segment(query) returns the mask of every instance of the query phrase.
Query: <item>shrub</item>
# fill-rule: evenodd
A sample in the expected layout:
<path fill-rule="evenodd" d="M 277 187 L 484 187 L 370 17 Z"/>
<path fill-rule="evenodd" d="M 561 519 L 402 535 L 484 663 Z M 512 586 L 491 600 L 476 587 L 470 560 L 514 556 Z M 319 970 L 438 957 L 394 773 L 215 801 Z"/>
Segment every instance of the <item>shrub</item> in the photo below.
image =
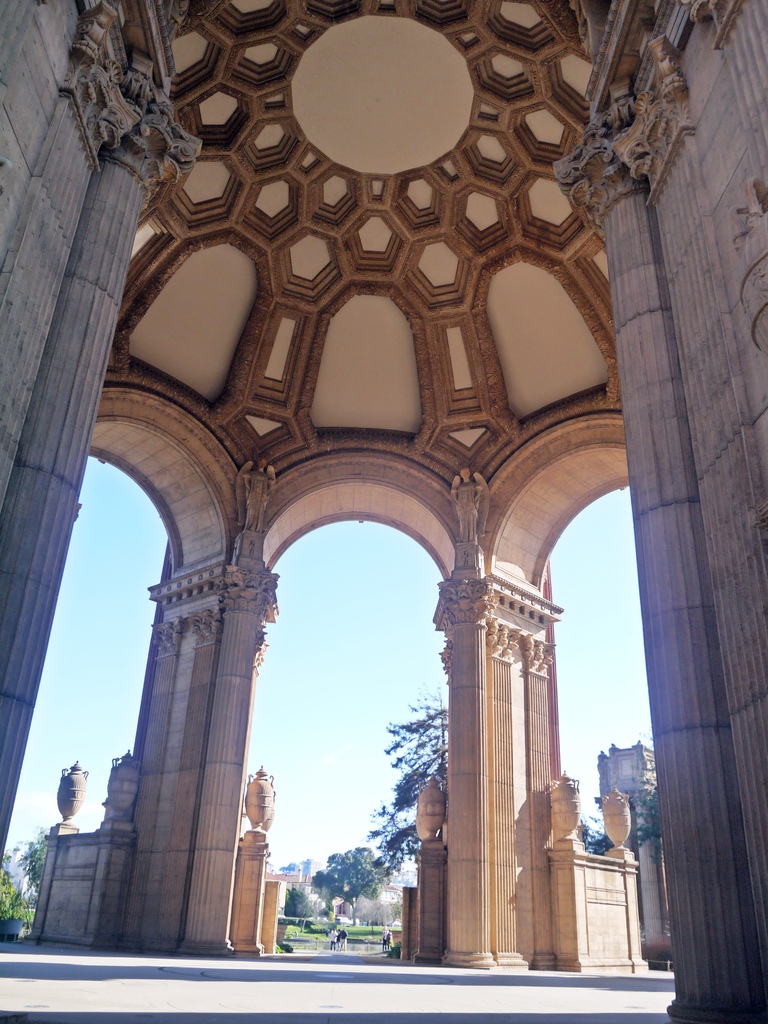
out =
<path fill-rule="evenodd" d="M 401 942 L 397 942 L 388 950 L 386 954 L 388 958 L 396 959 L 400 959 L 401 953 Z"/>
<path fill-rule="evenodd" d="M 276 947 L 278 952 L 283 953 L 287 953 L 289 954 L 294 952 L 294 947 L 290 944 L 285 942 L 281 945 Z"/>

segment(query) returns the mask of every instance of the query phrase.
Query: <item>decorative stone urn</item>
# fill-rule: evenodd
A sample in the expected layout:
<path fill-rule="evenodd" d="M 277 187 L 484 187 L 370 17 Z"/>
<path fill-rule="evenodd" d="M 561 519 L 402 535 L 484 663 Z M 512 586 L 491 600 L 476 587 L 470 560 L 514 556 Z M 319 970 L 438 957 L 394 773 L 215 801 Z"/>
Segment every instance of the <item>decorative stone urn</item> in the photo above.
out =
<path fill-rule="evenodd" d="M 139 783 L 140 764 L 131 754 L 130 750 L 122 757 L 113 759 L 112 766 L 107 787 L 107 798 L 103 805 L 106 810 L 105 821 L 132 821 L 134 806 L 138 791 Z"/>
<path fill-rule="evenodd" d="M 437 834 L 444 824 L 446 815 L 446 797 L 435 776 L 431 776 L 423 790 L 419 793 L 417 805 L 416 827 L 420 840 L 425 841 L 436 838 Z"/>
<path fill-rule="evenodd" d="M 57 802 L 58 808 L 64 822 L 68 823 L 76 815 L 83 805 L 86 794 L 86 785 L 89 772 L 84 770 L 78 761 L 68 770 L 63 768 L 57 794 Z"/>
<path fill-rule="evenodd" d="M 263 765 L 255 775 L 249 775 L 245 799 L 245 809 L 253 830 L 267 833 L 274 821 L 275 805 L 274 776 L 268 776 Z"/>
<path fill-rule="evenodd" d="M 579 782 L 563 772 L 559 780 L 553 783 L 551 793 L 551 810 L 553 837 L 555 841 L 565 840 L 580 841 L 580 837 L 578 829 L 581 821 L 581 802 L 579 786 Z"/>
<path fill-rule="evenodd" d="M 614 848 L 623 849 L 631 829 L 631 817 L 628 794 L 619 792 L 615 786 L 610 793 L 602 799 L 602 806 L 605 830 L 606 834 L 613 844 Z"/>

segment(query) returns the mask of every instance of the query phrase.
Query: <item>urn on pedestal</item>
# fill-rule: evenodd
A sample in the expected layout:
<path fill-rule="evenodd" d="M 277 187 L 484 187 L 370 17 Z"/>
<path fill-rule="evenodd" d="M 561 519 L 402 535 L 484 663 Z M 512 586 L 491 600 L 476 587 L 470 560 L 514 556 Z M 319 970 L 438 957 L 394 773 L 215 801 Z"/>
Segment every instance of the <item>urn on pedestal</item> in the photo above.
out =
<path fill-rule="evenodd" d="M 106 810 L 105 821 L 132 821 L 133 810 L 139 786 L 140 763 L 134 758 L 129 750 L 121 757 L 113 759 L 112 766 L 107 787 L 107 798 L 103 805 Z"/>
<path fill-rule="evenodd" d="M 551 797 L 551 809 L 553 837 L 556 842 L 561 840 L 580 841 L 578 829 L 581 818 L 581 802 L 579 786 L 579 782 L 563 772 L 559 780 L 555 781 L 552 786 Z"/>
<path fill-rule="evenodd" d="M 249 775 L 245 798 L 245 807 L 248 818 L 254 831 L 268 832 L 274 820 L 275 804 L 274 776 L 268 776 L 263 765 L 255 775 Z"/>
<path fill-rule="evenodd" d="M 68 823 L 78 812 L 84 803 L 86 792 L 86 785 L 89 772 L 84 770 L 78 761 L 68 770 L 63 768 L 57 794 L 57 802 L 58 808 L 64 822 Z"/>
<path fill-rule="evenodd" d="M 437 838 L 437 834 L 444 824 L 446 815 L 446 797 L 435 776 L 431 776 L 423 790 L 419 793 L 417 805 L 416 824 L 417 833 L 422 841 L 426 841 Z"/>
<path fill-rule="evenodd" d="M 625 849 L 624 845 L 630 833 L 631 827 L 631 814 L 629 804 L 629 796 L 613 787 L 610 793 L 602 799 L 602 807 L 606 834 L 616 849 Z"/>

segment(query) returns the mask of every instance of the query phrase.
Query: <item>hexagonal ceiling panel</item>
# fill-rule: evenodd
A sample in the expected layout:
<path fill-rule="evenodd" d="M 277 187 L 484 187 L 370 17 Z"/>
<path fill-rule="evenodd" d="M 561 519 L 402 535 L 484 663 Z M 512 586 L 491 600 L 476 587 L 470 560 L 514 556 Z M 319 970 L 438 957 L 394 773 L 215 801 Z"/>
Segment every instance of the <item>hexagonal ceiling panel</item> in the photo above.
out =
<path fill-rule="evenodd" d="M 186 385 L 174 399 L 197 417 L 208 415 L 190 399 L 190 388 L 217 405 L 205 426 L 239 459 L 263 451 L 281 470 L 322 446 L 388 447 L 382 433 L 420 434 L 409 455 L 451 479 L 463 450 L 481 472 L 545 425 L 589 412 L 619 410 L 604 245 L 559 192 L 550 166 L 574 144 L 588 111 L 585 93 L 591 71 L 568 0 L 500 0 L 484 5 L 461 0 L 415 0 L 411 7 L 384 0 L 233 0 L 200 6 L 172 44 L 179 72 L 172 91 L 180 120 L 203 139 L 201 160 L 186 181 L 163 187 L 143 214 L 117 334 L 110 380 L 168 395 L 174 379 Z"/>

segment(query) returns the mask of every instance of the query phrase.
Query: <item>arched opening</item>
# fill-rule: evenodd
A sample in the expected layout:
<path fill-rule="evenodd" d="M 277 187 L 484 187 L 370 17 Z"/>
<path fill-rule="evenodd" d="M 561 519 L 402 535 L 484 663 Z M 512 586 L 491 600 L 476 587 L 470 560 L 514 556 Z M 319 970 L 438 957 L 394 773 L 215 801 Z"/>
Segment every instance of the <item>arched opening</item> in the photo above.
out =
<path fill-rule="evenodd" d="M 310 858 L 323 863 L 329 854 L 368 844 L 372 813 L 391 791 L 395 776 L 384 750 L 389 742 L 386 725 L 409 719 L 409 708 L 424 690 L 446 690 L 439 654 L 443 642 L 432 623 L 441 573 L 426 550 L 400 531 L 369 521 L 332 523 L 293 540 L 273 565 L 280 576 L 278 595 L 280 615 L 268 634 L 269 647 L 257 684 L 248 769 L 254 772 L 262 762 L 275 779 L 277 794 L 275 822 L 268 836 L 275 868 Z"/>

